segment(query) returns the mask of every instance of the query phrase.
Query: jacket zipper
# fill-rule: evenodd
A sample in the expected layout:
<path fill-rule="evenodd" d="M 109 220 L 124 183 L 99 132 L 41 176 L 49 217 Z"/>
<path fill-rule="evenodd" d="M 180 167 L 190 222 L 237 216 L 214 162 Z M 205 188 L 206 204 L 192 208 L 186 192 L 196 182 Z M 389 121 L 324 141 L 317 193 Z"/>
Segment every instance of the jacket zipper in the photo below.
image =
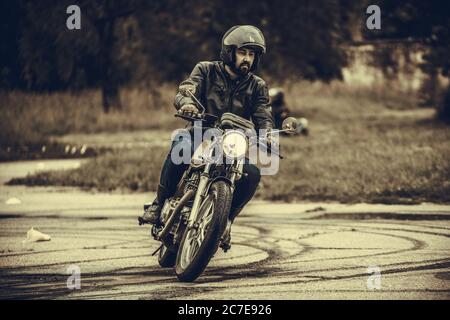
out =
<path fill-rule="evenodd" d="M 242 87 L 243 87 L 244 84 L 249 81 L 250 77 L 249 77 L 245 80 L 244 80 L 236 86 L 234 90 L 232 90 L 229 96 L 228 107 L 228 108 L 227 112 L 231 112 L 232 106 L 232 98 L 233 98 L 235 93 Z"/>

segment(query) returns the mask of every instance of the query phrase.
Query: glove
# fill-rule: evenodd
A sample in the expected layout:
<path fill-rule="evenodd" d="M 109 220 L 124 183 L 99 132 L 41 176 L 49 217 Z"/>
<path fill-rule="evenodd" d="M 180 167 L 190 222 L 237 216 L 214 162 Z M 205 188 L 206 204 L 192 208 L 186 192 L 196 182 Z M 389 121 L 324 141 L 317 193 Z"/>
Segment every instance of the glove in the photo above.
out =
<path fill-rule="evenodd" d="M 197 86 L 195 83 L 191 82 L 184 82 L 186 83 L 182 83 L 179 87 L 179 91 L 183 96 L 190 97 L 189 91 L 190 92 L 193 94 L 195 94 Z"/>
<path fill-rule="evenodd" d="M 191 104 L 184 104 L 179 110 L 180 113 L 186 116 L 193 117 L 197 116 L 199 114 L 199 110 L 195 105 Z"/>

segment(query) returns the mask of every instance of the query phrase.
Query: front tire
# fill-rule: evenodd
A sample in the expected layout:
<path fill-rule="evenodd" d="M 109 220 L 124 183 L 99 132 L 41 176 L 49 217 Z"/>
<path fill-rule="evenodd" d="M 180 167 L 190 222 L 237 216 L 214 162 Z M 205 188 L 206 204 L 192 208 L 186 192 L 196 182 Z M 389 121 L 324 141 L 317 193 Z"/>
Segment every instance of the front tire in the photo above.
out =
<path fill-rule="evenodd" d="M 207 196 L 200 207 L 197 219 L 198 229 L 186 229 L 181 242 L 176 259 L 175 271 L 179 280 L 186 282 L 192 282 L 203 272 L 213 255 L 217 251 L 220 239 L 226 226 L 228 216 L 230 209 L 232 197 L 230 186 L 223 181 L 219 181 L 212 184 L 210 188 Z"/>

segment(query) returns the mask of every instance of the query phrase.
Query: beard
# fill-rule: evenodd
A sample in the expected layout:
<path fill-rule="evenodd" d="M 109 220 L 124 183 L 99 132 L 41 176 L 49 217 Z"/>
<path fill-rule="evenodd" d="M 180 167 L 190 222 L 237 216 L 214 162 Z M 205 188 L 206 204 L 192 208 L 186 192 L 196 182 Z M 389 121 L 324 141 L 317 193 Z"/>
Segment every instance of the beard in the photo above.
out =
<path fill-rule="evenodd" d="M 236 66 L 233 68 L 235 73 L 239 75 L 240 76 L 244 76 L 248 74 L 250 70 L 251 67 L 249 63 L 247 62 L 243 62 L 238 66 Z"/>

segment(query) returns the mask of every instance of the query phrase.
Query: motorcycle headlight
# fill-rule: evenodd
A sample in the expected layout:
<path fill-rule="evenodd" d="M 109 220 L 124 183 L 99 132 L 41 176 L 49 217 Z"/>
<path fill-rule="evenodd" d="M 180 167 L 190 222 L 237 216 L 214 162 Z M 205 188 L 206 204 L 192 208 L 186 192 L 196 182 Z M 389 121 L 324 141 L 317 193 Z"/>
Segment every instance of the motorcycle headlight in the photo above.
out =
<path fill-rule="evenodd" d="M 223 151 L 226 156 L 232 158 L 241 158 L 245 156 L 247 149 L 247 138 L 242 132 L 233 130 L 226 133 L 223 138 L 222 145 Z"/>

